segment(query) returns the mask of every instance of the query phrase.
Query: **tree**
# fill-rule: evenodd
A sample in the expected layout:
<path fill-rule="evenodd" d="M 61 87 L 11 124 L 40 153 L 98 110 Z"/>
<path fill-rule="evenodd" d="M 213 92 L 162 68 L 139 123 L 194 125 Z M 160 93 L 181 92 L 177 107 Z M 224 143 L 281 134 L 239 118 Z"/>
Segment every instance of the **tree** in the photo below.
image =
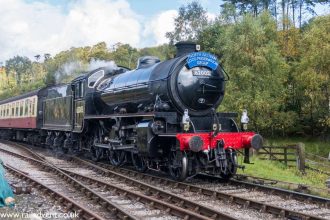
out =
<path fill-rule="evenodd" d="M 110 54 L 107 48 L 107 46 L 105 42 L 101 42 L 95 45 L 91 48 L 90 47 L 89 56 L 89 62 L 91 59 L 108 60 L 109 60 L 111 55 Z"/>
<path fill-rule="evenodd" d="M 173 45 L 164 44 L 159 46 L 154 47 L 142 48 L 139 52 L 140 56 L 155 56 L 159 58 L 161 60 L 165 60 L 173 58 L 175 54 L 175 47 L 171 46 Z"/>
<path fill-rule="evenodd" d="M 280 112 L 284 103 L 283 96 L 285 93 L 284 82 L 286 78 L 288 68 L 284 60 L 281 55 L 277 41 L 277 30 L 275 20 L 267 13 L 263 13 L 256 17 L 249 15 L 245 15 L 242 20 L 230 25 L 215 24 L 212 28 L 204 30 L 209 34 L 200 35 L 200 42 L 206 42 L 214 36 L 214 41 L 210 44 L 204 43 L 205 50 L 218 51 L 217 55 L 221 58 L 222 64 L 231 77 L 227 84 L 226 93 L 224 100 L 219 110 L 224 111 L 240 111 L 247 109 L 250 116 L 253 129 L 260 131 L 271 133 L 275 122 L 273 117 L 276 112 Z M 281 131 L 289 127 L 286 117 L 281 117 L 275 123 L 280 126 L 274 128 L 275 132 L 277 130 Z M 206 35 L 207 39 L 203 39 Z M 294 123 L 295 121 L 289 121 Z"/>
<path fill-rule="evenodd" d="M 307 131 L 313 135 L 315 135 L 320 132 L 325 133 L 329 130 L 330 124 L 330 59 L 329 61 L 330 53 L 330 15 L 316 18 L 315 20 L 310 23 L 303 34 L 302 42 L 300 48 L 302 56 L 300 61 L 297 65 L 296 70 L 293 74 L 292 84 L 294 89 L 294 98 L 298 104 L 299 108 L 300 118 L 304 125 Z"/>
<path fill-rule="evenodd" d="M 206 11 L 197 1 L 193 1 L 185 6 L 180 6 L 178 15 L 175 19 L 175 30 L 172 32 L 167 32 L 166 37 L 170 40 L 170 44 L 173 44 L 179 41 L 196 41 L 199 33 L 206 27 L 208 23 L 207 18 Z"/>
<path fill-rule="evenodd" d="M 140 56 L 137 50 L 129 45 L 130 44 L 120 44 L 112 54 L 113 55 L 111 55 L 116 64 L 130 68 L 135 68 L 136 66 L 137 61 Z"/>
<path fill-rule="evenodd" d="M 10 59 L 6 61 L 6 63 L 5 67 L 7 75 L 10 74 L 14 74 L 16 78 L 17 84 L 20 85 L 22 76 L 24 74 L 31 69 L 32 65 L 32 63 L 29 58 L 20 56 L 15 56 L 15 57 Z"/>

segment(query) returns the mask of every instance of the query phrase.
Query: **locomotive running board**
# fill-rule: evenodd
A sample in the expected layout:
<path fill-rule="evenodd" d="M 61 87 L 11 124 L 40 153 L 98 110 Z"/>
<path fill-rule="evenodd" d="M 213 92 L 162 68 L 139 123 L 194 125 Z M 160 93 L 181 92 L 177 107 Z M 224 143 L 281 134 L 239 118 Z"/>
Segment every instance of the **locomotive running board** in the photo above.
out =
<path fill-rule="evenodd" d="M 86 119 L 102 119 L 109 118 L 126 117 L 150 117 L 155 116 L 155 113 L 153 112 L 149 112 L 151 113 L 135 113 L 121 114 L 117 114 L 101 115 L 87 115 L 83 118 Z"/>

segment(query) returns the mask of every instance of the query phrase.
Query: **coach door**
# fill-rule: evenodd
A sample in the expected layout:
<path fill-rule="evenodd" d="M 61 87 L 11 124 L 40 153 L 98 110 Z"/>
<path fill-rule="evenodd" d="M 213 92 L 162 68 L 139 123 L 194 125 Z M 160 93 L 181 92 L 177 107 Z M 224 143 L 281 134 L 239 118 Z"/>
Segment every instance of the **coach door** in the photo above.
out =
<path fill-rule="evenodd" d="M 78 132 L 82 131 L 83 127 L 83 122 L 85 109 L 84 90 L 84 82 L 83 80 L 75 82 L 73 85 L 72 84 L 74 94 L 73 99 L 74 115 L 73 119 L 74 123 L 73 124 L 74 128 L 74 132 Z"/>

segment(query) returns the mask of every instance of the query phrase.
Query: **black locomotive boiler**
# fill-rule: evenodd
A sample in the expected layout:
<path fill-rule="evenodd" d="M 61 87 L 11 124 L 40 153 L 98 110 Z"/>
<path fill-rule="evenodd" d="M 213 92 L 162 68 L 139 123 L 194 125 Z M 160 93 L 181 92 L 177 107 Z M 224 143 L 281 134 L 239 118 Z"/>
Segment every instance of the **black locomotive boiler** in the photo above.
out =
<path fill-rule="evenodd" d="M 107 158 L 114 166 L 120 166 L 126 163 L 132 163 L 136 169 L 142 172 L 148 169 L 155 169 L 168 172 L 174 179 L 181 180 L 198 173 L 203 172 L 229 178 L 235 173 L 238 166 L 236 153 L 237 149 L 259 148 L 263 145 L 261 136 L 252 132 L 245 132 L 240 130 L 234 120 L 236 113 L 217 113 L 216 108 L 220 105 L 225 93 L 225 85 L 226 77 L 215 56 L 206 52 L 196 51 L 197 45 L 190 42 L 181 42 L 177 45 L 177 54 L 175 58 L 161 62 L 157 57 L 148 56 L 139 58 L 137 69 L 132 70 L 122 67 L 115 68 L 105 67 L 94 70 L 75 79 L 69 84 L 43 88 L 33 93 L 37 98 L 36 102 L 38 111 L 35 115 L 37 122 L 35 128 L 14 127 L 2 126 L 0 133 L 3 137 L 42 143 L 51 148 L 59 148 L 66 152 L 88 151 L 94 161 Z M 1 103 L 7 103 L 5 99 Z"/>

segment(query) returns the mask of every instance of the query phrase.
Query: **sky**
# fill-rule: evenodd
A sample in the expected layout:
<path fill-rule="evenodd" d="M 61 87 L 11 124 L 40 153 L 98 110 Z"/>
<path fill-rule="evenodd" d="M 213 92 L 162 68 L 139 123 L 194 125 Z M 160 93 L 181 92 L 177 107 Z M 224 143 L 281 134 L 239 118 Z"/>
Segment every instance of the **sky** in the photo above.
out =
<path fill-rule="evenodd" d="M 53 55 L 63 50 L 67 50 L 72 47 L 91 46 L 99 42 L 104 41 L 109 46 L 119 42 L 126 43 L 138 48 L 163 44 L 168 42 L 165 33 L 174 30 L 174 19 L 180 6 L 191 2 L 191 0 L 0 0 L 0 63 L 16 55 L 26 56 L 32 59 L 35 55 L 49 53 Z M 207 10 L 209 20 L 213 19 L 220 13 L 220 8 L 221 0 L 200 0 L 201 5 Z M 317 10 L 322 14 L 326 13 L 322 7 Z"/>

